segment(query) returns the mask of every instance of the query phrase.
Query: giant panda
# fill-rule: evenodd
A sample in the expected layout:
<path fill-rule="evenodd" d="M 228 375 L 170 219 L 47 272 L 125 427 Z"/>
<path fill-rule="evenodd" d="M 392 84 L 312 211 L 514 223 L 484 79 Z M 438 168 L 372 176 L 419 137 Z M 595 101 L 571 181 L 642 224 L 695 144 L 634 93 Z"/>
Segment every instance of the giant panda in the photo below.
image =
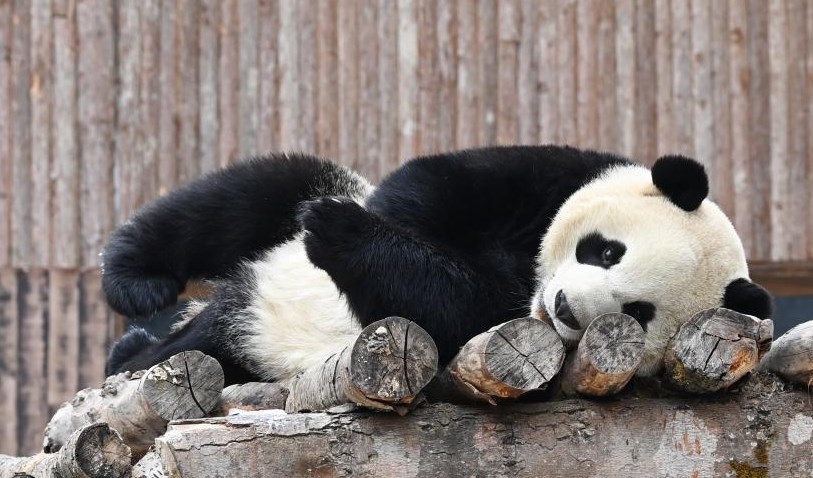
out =
<path fill-rule="evenodd" d="M 639 321 L 647 333 L 639 375 L 657 374 L 668 339 L 696 312 L 719 305 L 765 319 L 772 310 L 771 295 L 750 280 L 742 244 L 726 215 L 708 197 L 708 179 L 702 164 L 682 156 L 661 156 L 651 169 L 619 155 L 557 146 L 482 147 L 410 160 L 375 187 L 355 172 L 326 160 L 304 155 L 272 155 L 250 159 L 199 179 L 147 205 L 113 234 L 103 253 L 103 289 L 111 308 L 131 318 L 146 317 L 175 302 L 189 280 L 212 280 L 216 289 L 207 301 L 193 303 L 174 331 L 164 341 L 133 327 L 110 351 L 107 373 L 144 369 L 181 351 L 198 349 L 220 360 L 228 383 L 281 380 L 318 365 L 353 341 L 363 326 L 392 315 L 406 317 L 424 328 L 437 344 L 441 364 L 448 362 L 467 340 L 495 325 L 519 317 L 550 318 L 565 344 L 575 344 L 594 316 L 623 311 Z"/>

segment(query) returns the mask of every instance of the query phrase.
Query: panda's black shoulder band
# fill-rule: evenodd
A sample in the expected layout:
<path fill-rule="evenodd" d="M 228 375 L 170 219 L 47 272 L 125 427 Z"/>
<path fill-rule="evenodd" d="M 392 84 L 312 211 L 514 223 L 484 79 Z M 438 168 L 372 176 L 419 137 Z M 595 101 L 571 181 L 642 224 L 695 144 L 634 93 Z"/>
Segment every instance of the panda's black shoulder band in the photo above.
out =
<path fill-rule="evenodd" d="M 693 211 L 697 209 L 709 193 L 709 183 L 704 167 L 696 161 L 683 156 L 676 155 L 672 156 L 664 156 L 658 159 L 651 170 L 654 185 L 675 205 L 686 211 Z"/>

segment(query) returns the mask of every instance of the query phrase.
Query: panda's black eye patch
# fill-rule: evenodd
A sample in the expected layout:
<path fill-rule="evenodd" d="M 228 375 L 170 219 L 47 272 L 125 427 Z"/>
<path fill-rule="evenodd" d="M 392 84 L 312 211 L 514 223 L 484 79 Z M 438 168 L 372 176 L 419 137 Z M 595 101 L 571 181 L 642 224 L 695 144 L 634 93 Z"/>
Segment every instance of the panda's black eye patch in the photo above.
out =
<path fill-rule="evenodd" d="M 621 259 L 626 251 L 626 246 L 621 242 L 604 238 L 601 234 L 594 232 L 583 237 L 579 242 L 576 248 L 576 258 L 579 263 L 597 266 L 607 269 L 620 262 Z"/>

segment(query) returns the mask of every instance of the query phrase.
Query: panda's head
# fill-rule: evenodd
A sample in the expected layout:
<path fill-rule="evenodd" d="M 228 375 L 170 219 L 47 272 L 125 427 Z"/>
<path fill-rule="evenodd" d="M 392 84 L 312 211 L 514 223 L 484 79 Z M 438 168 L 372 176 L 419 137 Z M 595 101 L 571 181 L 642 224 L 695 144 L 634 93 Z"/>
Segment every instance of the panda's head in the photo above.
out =
<path fill-rule="evenodd" d="M 646 330 L 645 349 L 639 375 L 652 375 L 659 369 L 667 342 L 692 315 L 707 308 L 722 306 L 762 318 L 771 315 L 772 304 L 770 296 L 764 289 L 750 281 L 743 246 L 731 223 L 717 205 L 707 199 L 708 179 L 702 165 L 682 156 L 661 157 L 650 170 L 636 164 L 613 167 L 577 191 L 561 206 L 542 241 L 537 270 L 538 288 L 532 303 L 532 314 L 541 317 L 544 311 L 566 343 L 575 344 L 591 321 L 602 313 L 623 312 L 636 318 Z"/>

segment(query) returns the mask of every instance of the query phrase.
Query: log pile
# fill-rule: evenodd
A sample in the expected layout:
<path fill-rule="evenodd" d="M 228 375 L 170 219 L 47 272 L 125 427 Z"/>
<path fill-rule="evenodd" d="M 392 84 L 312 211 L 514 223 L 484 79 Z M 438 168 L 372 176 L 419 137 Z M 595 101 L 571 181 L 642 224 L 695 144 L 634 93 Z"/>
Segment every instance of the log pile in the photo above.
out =
<path fill-rule="evenodd" d="M 770 376 L 742 381 L 764 355 L 761 368 L 808 386 L 813 368 L 813 322 L 801 325 L 777 340 L 771 352 L 772 323 L 719 308 L 701 312 L 686 323 L 671 342 L 665 356 L 663 382 L 679 393 L 705 394 L 738 387 L 745 392 L 705 398 L 677 397 L 650 400 L 652 383 L 630 383 L 643 354 L 644 332 L 635 319 L 619 313 L 600 316 L 590 324 L 577 348 L 567 355 L 561 341 L 549 324 L 530 318 L 511 320 L 471 339 L 448 365 L 437 374 L 437 348 L 423 329 L 403 318 L 392 317 L 367 326 L 353 344 L 318 367 L 277 383 L 251 383 L 223 388 L 223 371 L 215 360 L 199 352 L 184 352 L 146 371 L 111 376 L 100 390 L 84 390 L 57 412 L 46 430 L 45 453 L 26 458 L 0 457 L 0 476 L 128 476 L 157 478 L 163 476 L 267 476 L 317 473 L 328 475 L 375 473 L 393 476 L 439 476 L 488 470 L 497 474 L 538 475 L 599 476 L 607 461 L 634 474 L 664 475 L 664 459 L 690 466 L 703 477 L 723 470 L 778 474 L 809 465 L 793 447 L 806 442 L 809 450 L 813 428 L 808 394 L 791 390 Z M 618 396 L 614 401 L 592 402 L 577 398 L 523 406 L 511 401 L 554 384 L 546 398 Z M 455 408 L 437 403 L 415 410 L 424 393 L 433 401 L 500 403 L 500 408 Z M 409 421 L 390 414 L 348 413 L 359 407 L 402 414 L 416 410 Z M 737 441 L 746 439 L 767 449 L 750 457 Z M 620 459 L 586 446 L 587 442 L 618 450 Z M 773 461 L 762 460 L 779 442 L 785 454 Z M 449 470 L 448 454 L 459 454 L 461 462 Z M 776 433 L 786 433 L 788 440 L 776 442 Z M 577 457 L 575 462 L 565 462 L 563 456 Z M 679 436 L 695 435 L 680 443 Z M 133 469 L 129 463 L 143 457 Z M 94 466 L 106 467 L 102 475 Z M 734 430 L 725 436 L 718 430 Z"/>

